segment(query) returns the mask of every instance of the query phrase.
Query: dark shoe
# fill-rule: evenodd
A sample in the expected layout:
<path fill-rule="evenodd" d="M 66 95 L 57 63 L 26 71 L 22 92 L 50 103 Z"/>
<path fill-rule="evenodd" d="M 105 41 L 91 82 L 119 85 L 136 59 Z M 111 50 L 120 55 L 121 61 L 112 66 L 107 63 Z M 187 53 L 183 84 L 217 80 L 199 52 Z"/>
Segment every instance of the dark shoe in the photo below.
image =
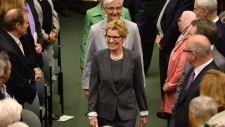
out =
<path fill-rule="evenodd" d="M 86 13 L 86 9 L 82 7 L 78 8 L 75 8 L 74 11 L 79 13 L 83 15 L 87 14 Z"/>
<path fill-rule="evenodd" d="M 60 118 L 61 117 L 55 114 L 52 114 L 52 120 L 59 120 Z"/>
<path fill-rule="evenodd" d="M 171 114 L 170 113 L 162 112 L 159 112 L 155 115 L 159 118 L 168 120 L 169 118 L 170 120 Z"/>
<path fill-rule="evenodd" d="M 70 11 L 68 10 L 64 10 L 60 12 L 62 16 L 66 17 L 70 17 Z"/>

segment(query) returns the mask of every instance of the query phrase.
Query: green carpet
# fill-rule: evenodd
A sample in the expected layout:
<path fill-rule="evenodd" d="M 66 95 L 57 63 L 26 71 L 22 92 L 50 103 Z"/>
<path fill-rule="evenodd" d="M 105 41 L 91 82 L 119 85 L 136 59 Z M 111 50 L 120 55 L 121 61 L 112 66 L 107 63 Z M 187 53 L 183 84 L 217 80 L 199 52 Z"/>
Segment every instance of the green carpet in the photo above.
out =
<path fill-rule="evenodd" d="M 79 57 L 80 45 L 83 27 L 84 16 L 74 12 L 72 12 L 71 17 L 67 18 L 63 17 L 60 14 L 59 16 L 61 28 L 61 43 L 62 65 L 62 69 L 64 76 L 64 91 L 65 115 L 71 115 L 75 117 L 65 122 L 61 122 L 55 121 L 53 123 L 53 127 L 89 127 L 89 121 L 85 114 L 87 111 L 87 99 L 83 92 L 81 84 L 81 79 L 82 75 L 81 71 L 79 67 Z M 158 58 L 158 50 L 155 46 L 151 65 L 146 78 L 146 83 L 147 85 L 146 90 L 146 94 L 148 103 L 149 113 L 147 127 L 166 127 L 166 120 L 158 119 L 155 114 L 160 111 L 161 100 L 159 79 Z M 62 115 L 60 110 L 59 97 L 56 92 L 57 92 L 57 88 L 55 85 L 53 96 L 53 112 L 56 114 Z M 89 8 L 97 4 L 95 3 L 87 4 Z M 138 117 L 136 127 L 139 127 L 139 115 Z"/>

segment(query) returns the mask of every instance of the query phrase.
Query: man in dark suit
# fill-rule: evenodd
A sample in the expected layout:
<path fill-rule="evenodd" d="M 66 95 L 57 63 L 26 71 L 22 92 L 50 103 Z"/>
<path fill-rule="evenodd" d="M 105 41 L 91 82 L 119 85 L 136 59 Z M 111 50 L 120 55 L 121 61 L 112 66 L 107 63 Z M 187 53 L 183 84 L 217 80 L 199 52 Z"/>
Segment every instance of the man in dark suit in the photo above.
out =
<path fill-rule="evenodd" d="M 44 42 L 42 33 L 40 24 L 38 20 L 38 16 L 36 10 L 34 6 L 34 4 L 33 0 L 26 0 L 25 3 L 25 8 L 28 12 L 29 28 L 28 26 L 27 32 L 26 34 L 20 37 L 20 40 L 23 45 L 24 49 L 25 56 L 27 60 L 28 64 L 31 69 L 35 69 L 39 74 L 37 67 L 43 67 L 43 62 L 41 54 L 42 49 L 44 46 Z M 34 36 L 37 36 L 37 40 L 34 40 Z"/>
<path fill-rule="evenodd" d="M 137 23 L 139 30 L 140 35 L 141 37 L 141 41 L 143 54 L 144 70 L 145 74 L 147 74 L 151 61 L 152 54 L 154 45 L 154 42 L 156 34 L 156 20 L 158 16 L 158 13 L 154 10 L 159 10 L 159 7 L 161 10 L 161 6 L 159 6 L 162 0 L 125 0 L 124 3 L 124 7 L 128 8 L 130 12 L 131 16 L 131 20 L 136 23 Z"/>
<path fill-rule="evenodd" d="M 39 76 L 35 75 L 34 77 L 31 77 L 32 71 L 34 71 L 29 68 L 26 58 L 24 56 L 23 46 L 20 41 L 19 38 L 24 35 L 26 34 L 28 26 L 28 18 L 26 10 L 19 8 L 13 8 L 15 9 L 10 9 L 5 15 L 4 19 L 3 20 L 3 25 L 6 31 L 1 34 L 0 35 L 0 50 L 2 50 L 8 53 L 10 61 L 12 65 L 12 69 L 10 78 L 6 84 L 7 87 L 14 96 L 17 101 L 21 104 L 23 105 L 25 102 L 32 103 L 36 95 L 36 90 L 32 87 L 31 83 L 37 81 Z"/>
<path fill-rule="evenodd" d="M 219 70 L 219 69 L 214 62 L 212 56 L 211 49 L 211 45 L 209 41 L 205 36 L 201 35 L 194 35 L 190 37 L 189 38 L 185 47 L 184 52 L 186 53 L 186 57 L 189 63 L 192 67 L 187 74 L 187 76 L 185 77 L 183 86 L 177 102 L 176 107 L 173 112 L 174 112 L 175 116 L 175 123 L 174 125 L 170 125 L 170 127 L 186 127 L 189 125 L 188 118 L 188 110 L 189 102 L 194 98 L 198 96 L 199 96 L 199 86 L 200 82 L 206 71 L 210 69 L 215 69 Z"/>
<path fill-rule="evenodd" d="M 225 59 L 218 51 L 214 45 L 214 41 L 215 43 L 217 41 L 218 33 L 217 27 L 215 23 L 209 20 L 205 19 L 196 19 L 198 20 L 194 20 L 191 24 L 192 26 L 192 30 L 191 28 L 190 32 L 192 35 L 199 34 L 206 36 L 209 40 L 211 44 L 212 55 L 214 60 L 215 64 L 219 67 L 220 71 L 225 72 Z M 184 80 L 188 72 L 191 68 L 191 65 L 187 62 L 185 64 L 180 81 L 177 87 L 176 95 L 175 100 L 175 105 L 176 105 L 178 98 L 181 92 L 183 86 Z M 169 122 L 173 125 L 175 121 L 174 114 L 173 112 L 171 119 L 171 122 Z"/>
<path fill-rule="evenodd" d="M 164 85 L 166 77 L 167 77 L 167 71 L 170 54 L 172 50 L 174 47 L 176 40 L 177 40 L 180 33 L 178 30 L 178 20 L 183 12 L 184 11 L 189 10 L 193 10 L 194 0 L 167 0 L 159 16 L 157 23 L 157 28 L 159 32 L 156 36 L 156 40 L 155 41 L 157 46 L 160 50 L 159 51 L 159 61 L 160 75 L 161 93 L 162 99 L 164 98 L 164 94 L 165 94 L 162 89 Z"/>
<path fill-rule="evenodd" d="M 194 7 L 194 11 L 196 14 L 198 18 L 207 19 L 212 21 L 215 22 L 218 29 L 218 36 L 217 40 L 215 44 L 215 46 L 220 53 L 225 57 L 225 28 L 221 21 L 217 15 L 217 11 L 218 5 L 217 0 L 211 0 L 207 1 L 203 0 L 195 0 Z"/>

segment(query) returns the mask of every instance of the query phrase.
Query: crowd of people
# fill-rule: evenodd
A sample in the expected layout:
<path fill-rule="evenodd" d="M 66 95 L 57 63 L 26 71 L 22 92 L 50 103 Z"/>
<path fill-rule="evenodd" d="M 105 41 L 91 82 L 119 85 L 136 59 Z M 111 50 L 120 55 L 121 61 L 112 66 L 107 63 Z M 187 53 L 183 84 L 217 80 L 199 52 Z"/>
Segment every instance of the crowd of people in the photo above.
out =
<path fill-rule="evenodd" d="M 147 127 L 147 118 L 149 111 L 145 91 L 145 87 L 149 87 L 145 80 L 151 60 L 154 43 L 159 50 L 159 60 L 160 82 L 162 102 L 161 108 L 164 112 L 158 112 L 156 116 L 162 119 L 166 119 L 169 127 L 225 127 L 225 109 L 225 32 L 224 19 L 218 17 L 218 0 L 154 0 L 150 1 L 140 0 L 100 0 L 97 6 L 86 11 L 83 2 L 79 0 L 75 0 L 73 8 L 81 14 L 85 14 L 84 26 L 80 48 L 80 66 L 82 73 L 82 87 L 88 99 L 88 110 L 87 114 L 91 127 L 104 126 L 131 127 L 135 127 L 139 107 L 140 123 L 141 127 Z M 42 52 L 47 51 L 49 62 L 54 67 L 53 48 L 53 44 L 57 41 L 58 35 L 60 29 L 58 15 L 54 9 L 53 0 L 1 0 L 0 11 L 0 98 L 0 127 L 28 126 L 20 122 L 21 118 L 22 109 L 25 103 L 32 104 L 37 95 L 38 90 L 36 84 L 43 76 L 42 70 L 43 66 Z M 60 11 L 62 15 L 68 17 L 70 16 L 69 5 L 70 1 L 59 0 L 58 2 L 62 4 Z M 50 79 L 55 82 L 54 68 L 52 68 L 53 77 L 45 76 L 46 83 L 49 84 Z M 57 120 L 61 117 L 51 113 L 53 120 Z M 39 98 L 41 104 L 42 98 Z M 151 11 L 155 11 L 154 15 Z"/>

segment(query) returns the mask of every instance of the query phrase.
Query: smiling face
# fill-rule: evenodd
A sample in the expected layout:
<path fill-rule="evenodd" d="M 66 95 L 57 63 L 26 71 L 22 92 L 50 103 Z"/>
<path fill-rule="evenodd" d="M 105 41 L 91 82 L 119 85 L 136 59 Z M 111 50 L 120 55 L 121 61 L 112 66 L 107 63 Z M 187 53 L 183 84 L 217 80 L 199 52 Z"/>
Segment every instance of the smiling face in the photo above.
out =
<path fill-rule="evenodd" d="M 119 35 L 118 30 L 115 30 L 109 29 L 107 32 L 106 40 L 108 45 L 108 48 L 112 51 L 117 51 L 121 50 L 122 51 L 123 42 L 124 42 L 126 38 Z"/>
<path fill-rule="evenodd" d="M 108 16 L 107 17 L 108 22 L 109 22 L 116 19 L 120 19 L 120 16 L 122 12 L 122 6 L 120 1 L 118 0 L 114 0 L 113 2 L 106 7 L 103 8 L 104 13 Z"/>

